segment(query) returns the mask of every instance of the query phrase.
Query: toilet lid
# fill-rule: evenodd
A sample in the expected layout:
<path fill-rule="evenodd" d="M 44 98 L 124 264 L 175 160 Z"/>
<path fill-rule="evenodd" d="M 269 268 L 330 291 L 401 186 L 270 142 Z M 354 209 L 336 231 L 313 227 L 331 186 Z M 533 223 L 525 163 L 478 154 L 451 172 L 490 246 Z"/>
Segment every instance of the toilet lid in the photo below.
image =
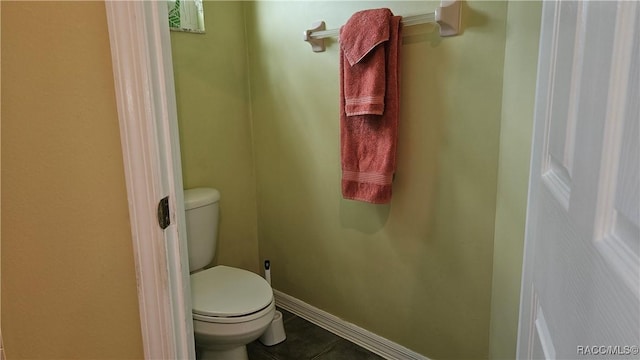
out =
<path fill-rule="evenodd" d="M 206 316 L 223 317 L 243 316 L 261 310 L 270 304 L 273 299 L 273 292 L 270 286 L 263 278 L 256 274 L 245 270 L 220 265 L 191 275 L 191 289 L 193 313 Z"/>

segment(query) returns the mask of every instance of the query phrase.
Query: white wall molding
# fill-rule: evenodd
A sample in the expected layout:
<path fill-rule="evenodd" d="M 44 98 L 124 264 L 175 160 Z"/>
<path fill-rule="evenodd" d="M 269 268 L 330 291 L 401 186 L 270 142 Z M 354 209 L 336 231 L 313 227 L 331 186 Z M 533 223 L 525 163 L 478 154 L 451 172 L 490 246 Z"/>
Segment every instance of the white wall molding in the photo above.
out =
<path fill-rule="evenodd" d="M 429 360 L 428 358 L 400 345 L 337 317 L 280 291 L 274 289 L 274 293 L 276 301 L 276 305 L 333 333 L 387 359 L 408 360 Z"/>
<path fill-rule="evenodd" d="M 186 255 L 186 245 L 180 241 L 181 212 L 182 190 L 179 174 L 179 152 L 173 157 L 172 148 L 177 150 L 177 131 L 169 36 L 165 3 L 136 1 L 105 1 L 114 75 L 115 94 L 118 112 L 133 245 L 144 356 L 148 359 L 195 359 L 188 278 L 187 261 L 180 258 Z M 171 225 L 164 231 L 159 228 L 157 217 L 157 206 L 159 199 L 170 196 Z M 170 130 L 173 126 L 175 133 L 172 139 Z"/>

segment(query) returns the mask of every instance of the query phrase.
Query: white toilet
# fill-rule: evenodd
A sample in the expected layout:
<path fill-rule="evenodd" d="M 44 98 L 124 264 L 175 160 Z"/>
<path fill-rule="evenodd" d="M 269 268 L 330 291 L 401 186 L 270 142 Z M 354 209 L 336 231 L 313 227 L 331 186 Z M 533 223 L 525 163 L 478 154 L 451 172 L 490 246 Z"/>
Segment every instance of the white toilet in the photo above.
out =
<path fill-rule="evenodd" d="M 191 286 L 194 332 L 198 359 L 235 360 L 248 360 L 246 345 L 260 337 L 271 323 L 275 313 L 275 306 L 272 289 L 265 279 L 252 272 L 241 269 L 220 265 L 204 270 L 200 270 L 213 260 L 216 248 L 220 193 L 216 190 L 209 188 L 196 188 L 184 191 Z"/>

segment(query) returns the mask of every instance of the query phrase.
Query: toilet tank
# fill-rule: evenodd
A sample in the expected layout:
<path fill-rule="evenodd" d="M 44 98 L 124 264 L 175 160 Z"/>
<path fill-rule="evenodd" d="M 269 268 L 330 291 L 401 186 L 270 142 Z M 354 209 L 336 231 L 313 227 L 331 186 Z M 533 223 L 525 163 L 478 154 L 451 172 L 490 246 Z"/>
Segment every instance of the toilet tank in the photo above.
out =
<path fill-rule="evenodd" d="M 208 188 L 195 188 L 184 191 L 185 212 L 189 261 L 189 267 L 190 271 L 198 270 L 211 263 L 215 255 L 217 239 L 220 194 L 217 189 Z"/>

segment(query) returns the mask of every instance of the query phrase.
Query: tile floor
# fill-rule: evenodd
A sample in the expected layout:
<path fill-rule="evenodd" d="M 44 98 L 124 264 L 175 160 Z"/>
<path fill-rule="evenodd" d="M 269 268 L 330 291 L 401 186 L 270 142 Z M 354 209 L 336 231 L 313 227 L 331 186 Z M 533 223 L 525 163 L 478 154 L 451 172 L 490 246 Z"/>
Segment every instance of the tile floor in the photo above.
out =
<path fill-rule="evenodd" d="M 383 358 L 329 332 L 301 318 L 282 309 L 277 309 L 283 313 L 283 321 L 287 338 L 284 342 L 270 347 L 262 345 L 258 340 L 246 346 L 250 360 L 356 360 L 379 360 Z"/>

